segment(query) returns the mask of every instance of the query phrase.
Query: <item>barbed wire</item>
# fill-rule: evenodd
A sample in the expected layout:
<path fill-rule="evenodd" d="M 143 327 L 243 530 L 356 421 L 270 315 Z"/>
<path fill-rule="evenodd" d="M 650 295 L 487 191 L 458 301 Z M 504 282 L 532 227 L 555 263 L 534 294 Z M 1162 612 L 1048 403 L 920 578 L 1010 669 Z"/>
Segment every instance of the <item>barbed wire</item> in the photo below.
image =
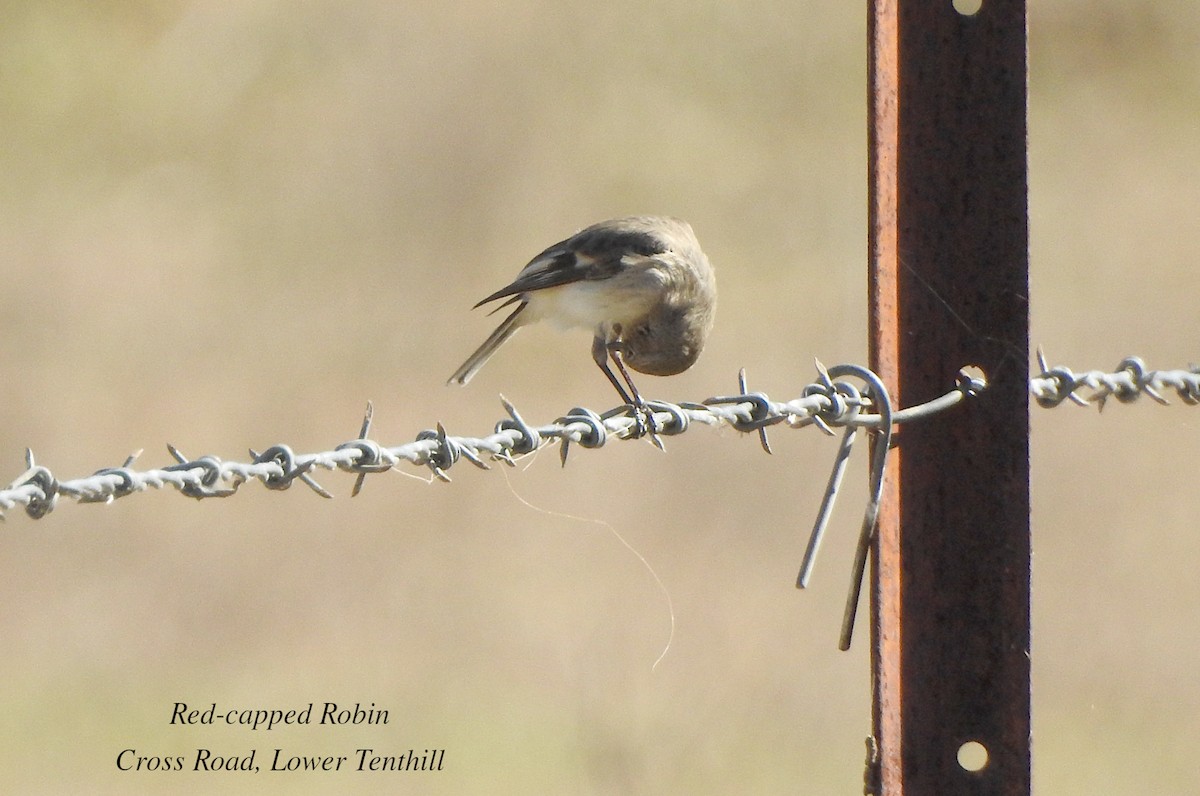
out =
<path fill-rule="evenodd" d="M 1163 406 L 1170 403 L 1162 394 L 1172 389 L 1186 405 L 1200 404 L 1200 367 L 1191 363 L 1188 370 L 1148 370 L 1141 358 L 1135 356 L 1124 358 L 1113 372 L 1094 370 L 1076 374 L 1066 367 L 1049 367 L 1043 351 L 1039 346 L 1036 357 L 1043 373 L 1031 379 L 1031 392 L 1040 407 L 1053 408 L 1068 400 L 1080 406 L 1096 405 L 1101 411 L 1110 397 L 1122 403 L 1133 402 L 1144 393 Z"/>
<path fill-rule="evenodd" d="M 0 492 L 0 515 L 20 504 L 31 518 L 40 519 L 54 509 L 62 496 L 80 503 L 105 503 L 153 488 L 173 487 L 185 496 L 201 499 L 233 496 L 245 482 L 258 481 L 268 489 L 285 490 L 298 480 L 326 499 L 333 496 L 313 479 L 314 469 L 340 470 L 358 475 L 350 495 L 357 495 L 367 475 L 390 471 L 402 463 L 428 467 L 436 479 L 449 482 L 448 470 L 463 459 L 485 470 L 490 460 L 513 465 L 515 459 L 558 441 L 564 466 L 571 444 L 587 449 L 602 448 L 609 440 L 647 438 L 662 448 L 661 438 L 685 433 L 694 423 L 729 426 L 740 432 L 757 432 L 763 449 L 771 453 L 766 429 L 779 423 L 792 428 L 815 426 L 832 435 L 834 427 L 878 427 L 881 418 L 868 412 L 874 404 L 869 388 L 860 389 L 848 381 L 832 379 L 818 362 L 819 378 L 793 400 L 779 402 L 747 389 L 744 369 L 739 376 L 739 394 L 713 397 L 699 403 L 647 401 L 644 410 L 623 404 L 602 414 L 577 406 L 551 423 L 530 426 L 512 404 L 500 397 L 508 417 L 499 421 L 490 435 L 475 437 L 449 435 L 441 424 L 419 433 L 413 442 L 387 447 L 369 438 L 373 409 L 369 403 L 358 437 L 321 453 L 297 453 L 288 445 L 276 444 L 260 452 L 250 449 L 250 462 L 227 461 L 209 454 L 192 460 L 172 445 L 166 446 L 176 463 L 154 469 L 134 470 L 133 465 L 141 450 L 116 467 L 103 468 L 86 477 L 61 481 L 27 449 L 25 471 Z M 938 413 L 985 388 L 984 379 L 961 374 L 955 388 L 936 400 L 893 413 L 893 422 L 901 423 Z"/>
<path fill-rule="evenodd" d="M 833 380 L 818 362 L 819 380 L 805 387 L 799 398 L 780 402 L 746 388 L 744 370 L 739 376 L 739 394 L 713 397 L 699 403 L 648 401 L 645 410 L 622 404 L 602 414 L 579 406 L 550 423 L 535 427 L 527 423 L 512 404 L 501 398 L 508 417 L 498 422 L 491 434 L 480 437 L 452 436 L 440 425 L 420 432 L 413 442 L 387 447 L 369 438 L 372 410 L 369 405 L 358 437 L 324 452 L 299 454 L 283 443 L 260 452 L 250 449 L 250 462 L 229 461 L 209 454 L 192 460 L 171 445 L 167 446 L 175 464 L 148 470 L 135 470 L 132 465 L 141 452 L 128 457 L 121 466 L 102 468 L 89 476 L 60 481 L 48 467 L 37 464 L 32 451 L 26 451 L 26 470 L 0 492 L 0 521 L 6 511 L 20 505 L 36 520 L 53 510 L 62 496 L 80 503 L 105 503 L 143 491 L 171 486 L 186 496 L 198 499 L 233 496 L 245 482 L 258 481 L 271 490 L 286 490 L 298 479 L 322 497 L 333 497 L 312 478 L 314 469 L 340 470 L 358 475 L 350 495 L 358 494 L 366 475 L 390 471 L 402 463 L 428 467 L 436 479 L 450 481 L 447 470 L 463 459 L 485 470 L 490 460 L 513 465 L 515 459 L 558 441 L 564 465 L 572 443 L 586 449 L 600 448 L 610 440 L 648 438 L 661 448 L 661 438 L 685 433 L 693 423 L 729 426 L 740 432 L 758 432 L 763 449 L 770 452 L 766 429 L 779 423 L 795 429 L 814 425 L 829 434 L 836 427 L 879 427 L 881 417 L 865 412 L 875 406 L 870 387 L 859 389 L 849 382 Z M 1169 404 L 1164 394 L 1174 391 L 1186 405 L 1200 404 L 1200 367 L 1191 364 L 1188 370 L 1149 370 L 1140 357 L 1126 357 L 1113 372 L 1093 370 L 1077 374 L 1064 366 L 1050 367 L 1040 347 L 1036 355 L 1042 372 L 1030 380 L 1030 392 L 1040 407 L 1052 408 L 1068 401 L 1102 409 L 1110 397 L 1127 404 L 1144 394 L 1161 404 Z M 894 412 L 893 423 L 900 424 L 939 413 L 985 388 L 984 379 L 961 372 L 956 387 L 934 401 Z M 836 366 L 834 372 L 857 366 Z"/>

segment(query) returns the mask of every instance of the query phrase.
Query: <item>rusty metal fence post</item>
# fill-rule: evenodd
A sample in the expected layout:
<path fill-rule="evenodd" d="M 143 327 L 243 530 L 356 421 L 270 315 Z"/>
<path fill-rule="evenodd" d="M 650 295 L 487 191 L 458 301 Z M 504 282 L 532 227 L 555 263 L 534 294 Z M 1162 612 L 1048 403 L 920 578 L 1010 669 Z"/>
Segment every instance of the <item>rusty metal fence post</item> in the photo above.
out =
<path fill-rule="evenodd" d="M 1026 6 L 1024 0 L 983 0 L 975 13 L 961 13 L 952 0 L 873 0 L 870 4 L 870 312 L 872 368 L 884 378 L 898 406 L 928 400 L 966 363 L 984 368 L 991 386 L 978 400 L 927 424 L 912 424 L 898 431 L 872 564 L 874 732 L 879 754 L 874 787 L 887 796 L 1030 793 L 1030 575 L 1028 417 L 1028 247 L 1026 125 Z M 961 765 L 960 748 L 973 742 L 987 752 L 985 766 Z"/>

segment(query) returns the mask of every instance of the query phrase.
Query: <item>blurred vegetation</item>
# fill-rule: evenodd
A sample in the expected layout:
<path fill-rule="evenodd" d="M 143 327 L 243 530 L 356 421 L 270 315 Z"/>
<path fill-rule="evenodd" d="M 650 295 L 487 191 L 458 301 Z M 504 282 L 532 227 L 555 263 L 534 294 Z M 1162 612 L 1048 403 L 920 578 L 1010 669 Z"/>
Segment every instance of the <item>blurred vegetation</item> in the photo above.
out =
<path fill-rule="evenodd" d="M 3 3 L 0 7 L 0 241 L 5 289 L 0 290 L 0 457 L 15 476 L 26 444 L 64 478 L 114 464 L 144 446 L 143 464 L 167 463 L 166 441 L 197 457 L 286 442 L 303 451 L 354 435 L 366 399 L 376 401 L 376 439 L 399 442 L 440 420 L 454 433 L 484 433 L 499 416 L 501 391 L 531 419 L 552 418 L 578 403 L 604 409 L 612 399 L 586 353 L 587 335 L 528 329 L 464 390 L 442 382 L 492 325 L 468 308 L 546 245 L 599 218 L 640 211 L 688 217 L 717 268 L 722 297 L 713 342 L 695 369 L 645 391 L 683 401 L 727 391 L 744 365 L 755 388 L 783 397 L 811 379 L 811 361 L 865 361 L 865 24 L 862 4 L 791 3 L 296 3 L 238 2 Z M 446 770 L 434 776 L 298 775 L 221 777 L 226 792 L 416 791 L 434 793 L 846 793 L 858 788 L 870 712 L 865 645 L 840 655 L 834 645 L 862 485 L 847 492 L 810 592 L 790 587 L 835 444 L 815 433 L 776 432 L 770 459 L 748 438 L 701 429 L 670 441 L 666 457 L 641 444 L 577 455 L 564 471 L 547 455 L 506 474 L 459 471 L 452 486 L 380 475 L 352 502 L 347 476 L 323 475 L 337 501 L 249 488 L 233 500 L 193 503 L 173 494 L 142 496 L 106 507 L 68 505 L 36 525 L 14 511 L 3 537 L 1 791 L 28 793 L 210 792 L 214 782 L 198 775 L 122 775 L 114 766 L 121 748 L 159 754 L 283 747 L 301 753 L 446 748 Z M 1186 462 L 1200 437 L 1197 409 L 1141 405 L 1035 413 L 1035 777 L 1039 793 L 1189 793 L 1200 724 L 1195 529 L 1199 493 Z M 1110 367 L 1134 352 L 1158 368 L 1196 360 L 1195 264 L 1200 240 L 1200 14 L 1184 0 L 1032 3 L 1030 135 L 1034 340 L 1073 368 Z M 174 701 L 268 708 L 327 701 L 375 703 L 392 711 L 389 727 L 258 732 L 167 725 Z M 649 561 L 671 595 L 671 606 L 617 533 Z"/>

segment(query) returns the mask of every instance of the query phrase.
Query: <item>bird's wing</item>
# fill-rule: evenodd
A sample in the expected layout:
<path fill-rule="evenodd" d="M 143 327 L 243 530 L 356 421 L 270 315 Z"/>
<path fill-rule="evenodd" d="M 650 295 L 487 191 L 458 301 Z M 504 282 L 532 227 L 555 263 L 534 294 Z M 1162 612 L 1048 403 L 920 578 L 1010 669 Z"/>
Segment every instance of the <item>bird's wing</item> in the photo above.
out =
<path fill-rule="evenodd" d="M 522 270 L 516 280 L 477 303 L 476 307 L 501 298 L 585 280 L 598 280 L 610 278 L 635 261 L 640 261 L 666 250 L 661 240 L 643 231 L 618 228 L 602 223 L 588 228 L 567 239 L 548 248 L 531 260 Z"/>

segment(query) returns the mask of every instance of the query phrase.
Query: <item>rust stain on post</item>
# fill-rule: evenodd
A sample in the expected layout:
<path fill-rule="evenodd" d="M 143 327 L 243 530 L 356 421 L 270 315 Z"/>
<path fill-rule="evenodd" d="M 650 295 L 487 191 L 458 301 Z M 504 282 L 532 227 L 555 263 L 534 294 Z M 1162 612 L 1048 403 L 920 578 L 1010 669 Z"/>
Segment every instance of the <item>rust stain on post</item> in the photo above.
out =
<path fill-rule="evenodd" d="M 895 22 L 897 0 L 875 0 L 868 21 L 869 53 L 869 103 L 868 158 L 870 201 L 868 210 L 870 259 L 869 286 L 870 366 L 886 383 L 896 406 L 898 357 L 896 252 L 897 248 L 896 200 L 897 158 L 897 32 Z M 897 524 L 899 497 L 896 474 L 903 469 L 903 450 L 897 445 L 884 484 L 876 541 L 871 561 L 873 709 L 872 725 L 879 756 L 879 784 L 885 794 L 900 794 L 902 738 L 900 730 L 901 699 L 899 669 L 888 662 L 899 661 L 901 648 L 900 585 Z"/>
<path fill-rule="evenodd" d="M 981 365 L 990 380 L 987 392 L 961 409 L 900 430 L 888 478 L 872 569 L 874 724 L 880 757 L 879 780 L 882 794 L 1025 794 L 1030 793 L 1028 352 L 1028 242 L 1026 128 L 1026 8 L 1024 0 L 984 0 L 977 14 L 961 16 L 949 0 L 872 0 L 870 10 L 870 310 L 872 367 L 890 387 L 895 405 L 906 406 L 934 397 L 964 364 Z M 985 746 L 989 763 L 980 771 L 968 772 L 958 764 L 958 749 L 970 740 Z"/>

